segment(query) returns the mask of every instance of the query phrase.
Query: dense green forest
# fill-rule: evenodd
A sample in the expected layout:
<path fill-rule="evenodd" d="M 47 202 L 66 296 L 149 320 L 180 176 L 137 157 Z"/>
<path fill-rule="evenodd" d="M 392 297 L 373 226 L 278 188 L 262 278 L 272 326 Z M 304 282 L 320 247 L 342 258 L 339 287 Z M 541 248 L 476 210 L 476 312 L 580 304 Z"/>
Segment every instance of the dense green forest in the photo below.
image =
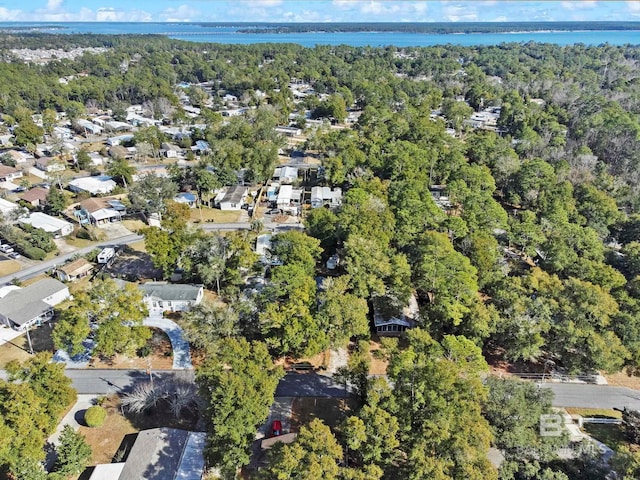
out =
<path fill-rule="evenodd" d="M 551 401 L 531 385 L 496 379 L 480 381 L 487 367 L 483 354 L 527 365 L 546 365 L 570 374 L 626 370 L 633 375 L 640 367 L 640 48 L 631 46 L 560 46 L 530 43 L 480 47 L 368 48 L 321 46 L 311 49 L 293 45 L 215 45 L 180 42 L 157 37 L 27 36 L 24 45 L 108 46 L 108 53 L 33 65 L 11 60 L 18 36 L 1 38 L 0 84 L 14 86 L 0 94 L 0 108 L 6 125 L 27 126 L 26 112 L 64 111 L 77 119 L 89 107 L 112 108 L 115 114 L 131 103 L 172 103 L 176 122 L 190 123 L 180 112 L 178 82 L 209 85 L 216 104 L 229 92 L 256 110 L 224 123 L 220 115 L 203 106 L 200 120 L 208 127 L 193 138 L 208 140 L 213 151 L 198 168 L 172 173 L 174 182 L 206 186 L 209 165 L 216 174 L 248 168 L 256 181 L 268 178 L 278 144 L 273 127 L 301 109 L 342 122 L 350 109 L 363 112 L 352 128 L 311 131 L 305 148 L 319 152 L 324 169 L 323 184 L 343 187 L 345 200 L 338 210 L 314 209 L 305 218 L 306 231 L 275 235 L 273 249 L 283 264 L 270 269 L 267 287 L 252 299 L 242 295 L 243 278 L 238 272 L 252 267 L 247 232 L 221 237 L 192 233 L 176 211 L 163 217 L 164 230 L 146 231 L 147 247 L 168 275 L 179 265 L 187 277 L 219 291 L 230 308 L 190 314 L 192 334 L 210 354 L 198 377 L 212 423 L 229 420 L 212 428 L 208 457 L 230 477 L 248 461 L 248 447 L 281 373 L 270 357 L 311 355 L 354 339 L 350 366 L 344 373 L 358 389 L 359 407 L 337 432 L 315 421 L 300 431 L 300 442 L 275 448 L 264 478 L 602 479 L 602 473 L 590 457 L 561 463 L 549 448 L 542 455 L 536 415 L 548 411 Z M 385 296 L 403 305 L 414 292 L 420 304 L 420 325 L 402 342 L 384 342 L 393 389 L 386 382 L 368 379 L 361 341 L 369 338 L 370 299 Z M 470 128 L 464 121 L 476 110 L 501 106 L 498 124 L 504 134 Z M 337 251 L 343 260 L 338 274 L 319 290 L 314 278 L 318 262 Z M 297 105 L 288 84 L 304 81 L 326 97 L 310 96 Z M 504 450 L 506 461 L 498 473 L 484 455 L 489 444 Z M 432 197 L 431 185 L 444 185 L 451 205 L 444 210 Z M 193 85 L 186 90 L 193 105 L 204 106 L 205 93 Z M 131 189 L 133 199 L 150 191 L 142 183 Z M 440 110 L 448 121 L 432 118 L 432 111 Z M 66 84 L 58 82 L 61 76 L 77 76 Z M 314 472 L 310 478 L 300 475 L 301 469 Z"/>

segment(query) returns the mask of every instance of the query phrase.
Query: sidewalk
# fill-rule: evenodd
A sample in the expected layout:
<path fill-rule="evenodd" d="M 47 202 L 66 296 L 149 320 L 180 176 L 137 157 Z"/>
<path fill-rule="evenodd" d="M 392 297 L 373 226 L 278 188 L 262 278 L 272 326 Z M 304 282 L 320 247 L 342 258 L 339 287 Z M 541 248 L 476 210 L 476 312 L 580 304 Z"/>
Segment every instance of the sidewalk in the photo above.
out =
<path fill-rule="evenodd" d="M 50 472 L 56 462 L 56 453 L 54 448 L 58 445 L 59 438 L 65 425 L 70 425 L 76 431 L 79 429 L 84 418 L 84 412 L 90 407 L 94 405 L 97 395 L 91 394 L 78 394 L 77 401 L 70 410 L 60 422 L 56 430 L 48 439 L 45 448 L 47 453 L 45 463 L 45 469 Z"/>

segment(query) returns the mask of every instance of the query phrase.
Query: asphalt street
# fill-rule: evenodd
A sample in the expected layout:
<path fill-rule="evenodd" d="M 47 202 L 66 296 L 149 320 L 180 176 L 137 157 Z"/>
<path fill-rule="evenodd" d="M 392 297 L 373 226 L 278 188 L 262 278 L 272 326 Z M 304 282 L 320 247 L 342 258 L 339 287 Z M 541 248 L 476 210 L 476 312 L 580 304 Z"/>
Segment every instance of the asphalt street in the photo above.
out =
<path fill-rule="evenodd" d="M 71 258 L 77 255 L 84 255 L 96 248 L 100 247 L 122 245 L 136 242 L 142 239 L 140 235 L 134 234 L 94 244 L 89 247 L 83 248 L 70 253 L 58 256 L 51 260 L 37 263 L 13 274 L 6 276 L 0 277 L 0 285 L 4 285 L 10 283 L 13 279 L 24 280 L 34 277 L 59 265 L 63 264 Z"/>
<path fill-rule="evenodd" d="M 65 370 L 65 374 L 72 380 L 72 386 L 76 389 L 79 394 L 96 394 L 101 395 L 124 392 L 130 391 L 137 382 L 149 381 L 149 374 L 144 370 L 133 370 L 97 369 L 90 368 L 86 369 L 69 369 Z M 183 379 L 187 378 L 193 380 L 194 376 L 193 371 L 187 370 L 152 370 L 151 374 L 154 380 L 159 380 L 174 376 Z"/>
<path fill-rule="evenodd" d="M 640 390 L 635 390 L 627 388 L 604 385 L 578 384 L 562 383 L 544 383 L 541 388 L 547 388 L 553 391 L 555 395 L 553 405 L 561 407 L 604 408 L 609 409 L 626 407 L 636 410 L 640 410 Z"/>

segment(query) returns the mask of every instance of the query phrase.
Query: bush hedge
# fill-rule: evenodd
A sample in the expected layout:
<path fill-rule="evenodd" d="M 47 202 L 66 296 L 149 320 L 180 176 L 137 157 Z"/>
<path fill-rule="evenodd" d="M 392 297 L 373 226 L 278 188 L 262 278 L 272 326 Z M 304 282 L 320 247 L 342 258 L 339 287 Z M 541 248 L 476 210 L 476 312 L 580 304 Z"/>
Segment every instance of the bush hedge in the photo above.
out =
<path fill-rule="evenodd" d="M 106 419 L 107 413 L 103 407 L 98 405 L 94 405 L 87 409 L 84 416 L 85 422 L 88 426 L 92 428 L 99 427 L 103 425 Z"/>

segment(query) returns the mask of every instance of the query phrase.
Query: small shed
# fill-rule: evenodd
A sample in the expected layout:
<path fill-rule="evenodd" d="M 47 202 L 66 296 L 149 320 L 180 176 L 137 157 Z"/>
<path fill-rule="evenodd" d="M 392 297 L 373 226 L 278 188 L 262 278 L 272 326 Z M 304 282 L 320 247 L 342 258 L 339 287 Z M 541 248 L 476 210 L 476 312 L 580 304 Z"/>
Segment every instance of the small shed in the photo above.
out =
<path fill-rule="evenodd" d="M 94 266 L 84 258 L 80 258 L 56 269 L 56 273 L 60 281 L 68 282 L 72 282 L 89 275 L 93 272 Z"/>

